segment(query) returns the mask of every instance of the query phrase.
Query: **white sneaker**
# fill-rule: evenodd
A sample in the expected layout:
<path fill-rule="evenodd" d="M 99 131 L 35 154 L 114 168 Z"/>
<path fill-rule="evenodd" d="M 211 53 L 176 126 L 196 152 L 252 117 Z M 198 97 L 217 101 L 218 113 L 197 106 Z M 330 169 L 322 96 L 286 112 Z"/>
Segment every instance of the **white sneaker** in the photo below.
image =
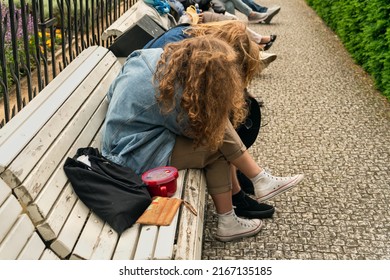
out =
<path fill-rule="evenodd" d="M 260 59 L 264 66 L 264 68 L 268 67 L 270 63 L 274 61 L 277 57 L 277 55 L 272 53 L 268 53 L 261 51 L 260 54 Z"/>
<path fill-rule="evenodd" d="M 264 20 L 264 23 L 269 24 L 274 16 L 278 14 L 281 8 L 280 6 L 273 6 L 275 7 L 268 8 L 267 11 L 268 16 L 266 20 Z"/>
<path fill-rule="evenodd" d="M 262 226 L 262 221 L 259 219 L 246 219 L 238 217 L 233 210 L 225 214 L 219 215 L 217 232 L 215 237 L 219 240 L 225 242 L 230 241 L 241 238 L 255 235 L 261 230 Z"/>
<path fill-rule="evenodd" d="M 271 175 L 264 171 L 259 174 L 256 178 L 252 179 L 253 181 L 255 195 L 258 202 L 261 202 L 269 199 L 290 189 L 295 186 L 304 178 L 303 174 L 296 175 L 291 177 L 276 177 Z"/>
<path fill-rule="evenodd" d="M 268 17 L 268 13 L 264 13 L 252 12 L 248 17 L 248 22 L 251 23 L 260 23 L 265 22 L 265 21 Z"/>
<path fill-rule="evenodd" d="M 236 15 L 229 13 L 225 11 L 224 15 L 226 16 L 226 20 L 238 20 L 238 17 Z"/>

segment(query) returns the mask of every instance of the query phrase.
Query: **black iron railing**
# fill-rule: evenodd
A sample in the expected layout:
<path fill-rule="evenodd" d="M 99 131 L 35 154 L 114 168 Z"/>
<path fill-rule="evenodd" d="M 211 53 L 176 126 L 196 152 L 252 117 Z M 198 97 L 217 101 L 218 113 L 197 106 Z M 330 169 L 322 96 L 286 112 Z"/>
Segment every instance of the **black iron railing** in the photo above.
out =
<path fill-rule="evenodd" d="M 0 0 L 0 123 L 0 128 L 6 123 L 30 101 L 63 69 L 83 50 L 92 45 L 99 45 L 108 46 L 112 41 L 102 41 L 101 33 L 138 0 L 22 0 L 18 1 L 10 0 Z"/>

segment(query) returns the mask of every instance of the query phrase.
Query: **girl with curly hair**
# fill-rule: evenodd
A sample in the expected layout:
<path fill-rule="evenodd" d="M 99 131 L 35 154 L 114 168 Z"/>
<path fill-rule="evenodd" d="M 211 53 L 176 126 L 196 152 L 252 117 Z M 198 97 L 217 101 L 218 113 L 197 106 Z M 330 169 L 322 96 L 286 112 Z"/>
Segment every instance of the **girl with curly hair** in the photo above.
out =
<path fill-rule="evenodd" d="M 232 199 L 232 185 L 234 181 L 231 171 L 233 165 L 255 180 L 255 188 L 263 195 L 271 195 L 286 190 L 296 184 L 301 178 L 288 177 L 287 181 L 282 184 L 266 175 L 250 156 L 235 129 L 246 117 L 246 108 L 243 96 L 246 80 L 242 74 L 243 68 L 239 61 L 237 52 L 226 42 L 211 36 L 202 36 L 168 44 L 164 49 L 144 49 L 133 52 L 127 59 L 121 72 L 111 86 L 107 95 L 110 102 L 103 130 L 103 143 L 102 152 L 104 156 L 119 164 L 130 167 L 140 175 L 147 170 L 160 166 L 172 165 L 179 169 L 194 168 L 204 168 L 208 191 L 214 202 L 218 216 L 218 224 L 216 238 L 222 241 L 228 241 L 247 236 L 253 236 L 261 230 L 262 224 L 261 219 L 247 219 L 238 217 L 233 210 Z"/>
<path fill-rule="evenodd" d="M 152 40 L 143 47 L 146 48 L 162 48 L 172 42 L 177 42 L 189 38 L 194 38 L 204 36 L 210 36 L 224 40 L 236 51 L 238 62 L 240 66 L 240 75 L 244 82 L 245 88 L 252 80 L 270 61 L 262 59 L 257 59 L 259 56 L 259 47 L 250 30 L 244 23 L 234 20 L 223 21 L 212 22 L 194 25 L 184 24 L 172 28 L 160 36 Z M 238 173 L 232 166 L 232 180 L 233 184 L 232 195 L 234 210 L 237 215 L 248 218 L 271 218 L 275 211 L 274 206 L 264 203 L 260 203 L 249 196 L 248 193 L 254 194 L 254 186 L 250 179 L 240 171 Z M 254 129 L 247 129 L 245 125 L 241 125 L 237 131 L 242 140 L 248 149 L 257 136 L 258 131 Z M 254 106 L 257 102 L 255 98 L 251 97 L 249 93 L 245 91 L 244 96 L 248 107 L 260 111 L 260 108 Z M 214 74 L 216 80 L 227 81 L 224 77 L 224 71 Z"/>

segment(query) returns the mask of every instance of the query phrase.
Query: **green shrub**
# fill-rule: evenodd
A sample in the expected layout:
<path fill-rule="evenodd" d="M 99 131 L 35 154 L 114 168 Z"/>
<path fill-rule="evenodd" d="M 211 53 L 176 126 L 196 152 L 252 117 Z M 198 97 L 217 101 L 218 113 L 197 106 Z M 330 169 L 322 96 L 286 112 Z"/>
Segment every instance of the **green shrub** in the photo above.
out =
<path fill-rule="evenodd" d="M 388 0 L 306 0 L 308 4 L 312 7 L 325 22 L 328 26 L 334 30 L 357 63 L 360 64 L 374 79 L 377 87 L 390 101 L 390 6 Z"/>

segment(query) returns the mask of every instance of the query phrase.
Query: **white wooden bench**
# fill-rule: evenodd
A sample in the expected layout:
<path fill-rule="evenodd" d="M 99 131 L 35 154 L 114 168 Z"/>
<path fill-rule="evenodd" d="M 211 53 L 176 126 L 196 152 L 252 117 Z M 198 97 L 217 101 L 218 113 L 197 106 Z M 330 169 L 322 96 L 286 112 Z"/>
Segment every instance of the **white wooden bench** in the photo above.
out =
<path fill-rule="evenodd" d="M 85 50 L 70 64 L 20 112 L 0 130 L 0 259 L 176 259 L 201 259 L 203 224 L 205 201 L 205 182 L 202 170 L 183 170 L 179 172 L 177 196 L 187 200 L 198 212 L 197 217 L 182 205 L 171 225 L 166 227 L 134 225 L 120 236 L 85 206 L 77 197 L 63 170 L 63 166 L 67 157 L 73 157 L 78 148 L 90 146 L 100 147 L 101 130 L 108 104 L 105 96 L 109 86 L 120 70 L 122 65 L 115 56 L 104 47 L 94 46 Z"/>
<path fill-rule="evenodd" d="M 45 251 L 51 251 L 50 249 L 46 249 L 44 243 L 37 233 L 32 222 L 24 211 L 23 207 L 18 201 L 15 196 L 12 195 L 12 190 L 4 181 L 0 179 L 0 222 L 1 220 L 0 229 L 0 260 L 9 259 L 16 259 L 27 260 L 48 258 L 44 256 L 56 256 Z"/>
<path fill-rule="evenodd" d="M 122 15 L 112 24 L 105 30 L 103 32 L 101 36 L 102 40 L 106 40 L 112 37 L 116 38 L 123 34 L 127 30 L 137 22 L 143 15 L 147 15 L 157 23 L 164 29 L 167 30 L 176 25 L 176 21 L 173 16 L 169 14 L 165 17 L 160 16 L 157 10 L 151 9 L 145 9 L 146 4 L 142 1 L 137 1 L 134 5 Z"/>

